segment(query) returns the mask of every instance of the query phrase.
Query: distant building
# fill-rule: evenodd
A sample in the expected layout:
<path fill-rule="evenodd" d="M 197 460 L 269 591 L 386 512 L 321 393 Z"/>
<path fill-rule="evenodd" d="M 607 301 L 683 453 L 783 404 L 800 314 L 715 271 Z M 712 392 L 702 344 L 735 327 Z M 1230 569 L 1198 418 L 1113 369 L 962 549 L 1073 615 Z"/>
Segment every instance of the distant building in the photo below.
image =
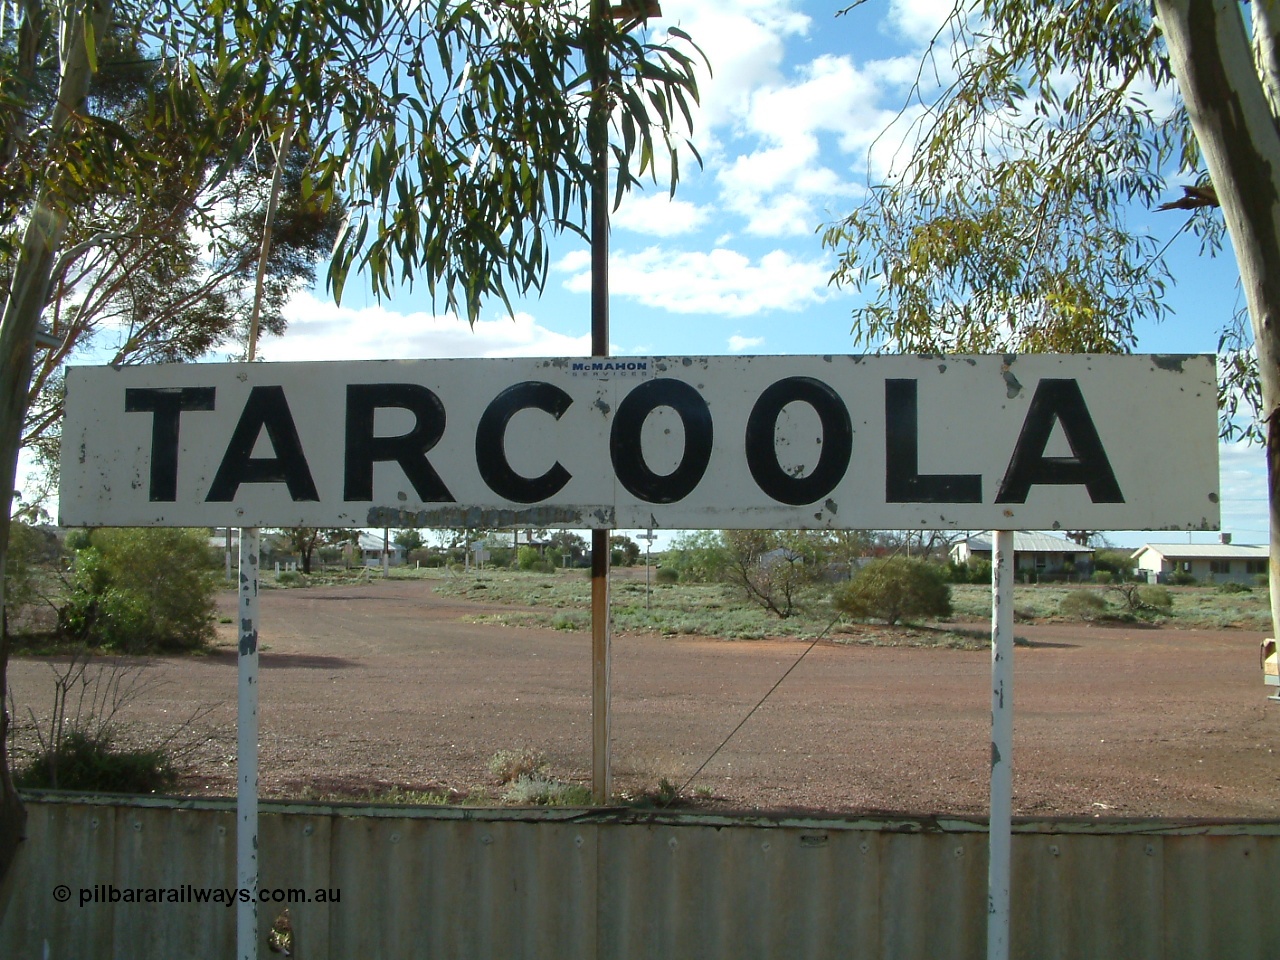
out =
<path fill-rule="evenodd" d="M 1037 576 L 1073 574 L 1088 576 L 1092 571 L 1094 549 L 1054 535 L 1034 532 L 1014 532 L 1014 571 L 1035 572 Z M 951 556 L 954 563 L 967 563 L 973 560 L 992 562 L 994 538 L 992 534 L 986 533 L 964 539 L 952 547 Z"/>
<path fill-rule="evenodd" d="M 1165 582 L 1180 573 L 1187 574 L 1204 583 L 1236 582 L 1252 583 L 1255 577 L 1268 572 L 1269 547 L 1265 545 L 1233 544 L 1227 541 L 1214 544 L 1147 543 L 1131 555 L 1137 569 L 1150 582 Z"/>
<path fill-rule="evenodd" d="M 368 567 L 380 567 L 382 563 L 383 545 L 383 536 L 360 531 L 358 535 L 359 564 Z M 388 539 L 386 546 L 389 566 L 398 566 L 404 562 L 404 550 L 392 540 Z"/>

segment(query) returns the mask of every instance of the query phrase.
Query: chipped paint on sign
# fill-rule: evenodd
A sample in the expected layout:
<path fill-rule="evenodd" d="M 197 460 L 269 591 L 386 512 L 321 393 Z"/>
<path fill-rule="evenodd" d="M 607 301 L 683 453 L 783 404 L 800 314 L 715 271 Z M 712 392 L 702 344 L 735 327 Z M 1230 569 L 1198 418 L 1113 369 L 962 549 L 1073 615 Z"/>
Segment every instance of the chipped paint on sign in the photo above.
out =
<path fill-rule="evenodd" d="M 66 525 L 405 526 L 485 526 L 833 529 L 1214 529 L 1218 522 L 1216 387 L 1214 357 L 1048 356 L 873 357 L 829 356 L 453 360 L 264 364 L 184 364 L 70 369 L 60 503 Z"/>

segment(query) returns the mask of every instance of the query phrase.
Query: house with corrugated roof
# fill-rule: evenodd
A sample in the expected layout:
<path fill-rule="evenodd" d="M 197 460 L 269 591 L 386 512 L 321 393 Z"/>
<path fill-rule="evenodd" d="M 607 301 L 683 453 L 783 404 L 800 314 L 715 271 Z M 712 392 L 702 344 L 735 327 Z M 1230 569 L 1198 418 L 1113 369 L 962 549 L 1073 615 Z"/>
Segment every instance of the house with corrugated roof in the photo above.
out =
<path fill-rule="evenodd" d="M 1145 575 L 1149 582 L 1166 582 L 1179 574 L 1187 574 L 1202 583 L 1215 583 L 1228 582 L 1252 583 L 1257 576 L 1268 573 L 1269 546 L 1265 545 L 1233 544 L 1228 536 L 1223 536 L 1224 542 L 1209 544 L 1163 543 L 1146 543 L 1131 555 L 1140 576 Z"/>
<path fill-rule="evenodd" d="M 353 544 L 349 541 L 343 544 L 343 552 L 349 561 L 367 567 L 381 567 L 384 547 L 384 537 L 380 535 L 361 530 L 356 538 L 357 542 Z M 404 549 L 389 538 L 385 542 L 388 562 L 388 566 L 400 566 L 404 561 Z"/>
<path fill-rule="evenodd" d="M 1014 532 L 1014 572 L 1035 572 L 1037 576 L 1074 574 L 1087 577 L 1093 570 L 1092 558 L 1094 549 L 1051 534 L 1035 532 Z M 966 564 L 974 560 L 992 562 L 994 537 L 990 532 L 962 539 L 951 548 L 952 562 Z"/>

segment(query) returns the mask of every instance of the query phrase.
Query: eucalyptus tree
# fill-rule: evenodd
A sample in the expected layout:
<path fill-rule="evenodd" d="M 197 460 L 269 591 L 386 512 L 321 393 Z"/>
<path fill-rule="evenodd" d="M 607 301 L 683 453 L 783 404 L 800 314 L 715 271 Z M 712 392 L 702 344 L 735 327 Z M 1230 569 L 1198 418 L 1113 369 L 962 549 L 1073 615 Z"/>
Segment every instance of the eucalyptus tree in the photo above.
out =
<path fill-rule="evenodd" d="M 920 351 L 1126 351 L 1134 347 L 1137 324 L 1166 315 L 1165 293 L 1173 278 L 1166 254 L 1175 235 L 1187 230 L 1198 237 L 1205 253 L 1216 253 L 1229 236 L 1250 323 L 1240 332 L 1223 316 L 1222 408 L 1224 434 L 1245 430 L 1265 442 L 1269 482 L 1272 614 L 1280 636 L 1280 302 L 1280 6 L 1273 0 L 1073 0 L 1054 4 L 1017 0 L 961 0 L 929 46 L 914 94 L 889 136 L 903 138 L 891 164 L 858 209 L 826 230 L 824 239 L 841 257 L 835 280 L 866 291 L 868 300 L 854 312 L 854 334 L 865 344 Z M 1163 235 L 1134 225 L 1135 210 L 1162 209 L 1173 219 Z"/>
<path fill-rule="evenodd" d="M 156 101 L 165 78 L 125 32 L 127 25 L 116 24 L 90 88 L 90 110 L 115 122 L 152 161 L 146 165 L 143 190 L 119 177 L 84 198 L 68 225 L 66 241 L 55 262 L 41 323 L 57 342 L 36 356 L 21 443 L 54 480 L 56 476 L 63 394 L 62 366 L 90 350 L 110 365 L 198 359 L 225 344 L 243 341 L 252 307 L 258 240 L 263 228 L 268 187 L 274 162 L 263 144 L 243 157 L 232 172 L 211 184 L 209 175 L 223 159 L 216 152 L 194 157 L 185 146 L 191 126 L 205 123 L 200 111 L 165 118 Z M 260 325 L 277 334 L 285 331 L 284 308 L 289 292 L 315 284 L 317 263 L 328 255 L 342 221 L 343 205 L 300 197 L 309 159 L 305 148 L 296 145 L 285 159 L 283 201 L 277 210 Z M 12 263 L 0 259 L 0 289 Z"/>
<path fill-rule="evenodd" d="M 629 2 L 614 10 L 601 0 L 362 0 L 340 5 L 321 0 L 171 0 L 125 8 L 126 0 L 22 0 L 14 41 L 4 51 L 0 89 L 0 165 L 22 173 L 20 193 L 0 195 L 0 224 L 13 238 L 2 251 L 8 265 L 0 332 L 0 501 L 11 501 L 22 426 L 27 415 L 38 324 L 53 300 L 58 263 L 75 231 L 93 232 L 91 197 L 99 190 L 144 190 L 162 158 L 120 123 L 92 109 L 89 88 L 114 21 L 128 22 L 161 79 L 151 97 L 155 122 L 180 126 L 178 160 L 201 173 L 206 192 L 234 182 L 234 173 L 255 150 L 289 136 L 307 151 L 298 197 L 324 209 L 345 199 L 344 226 L 334 240 L 327 282 L 337 298 L 358 273 L 382 296 L 398 284 L 423 283 L 436 302 L 474 322 L 485 300 L 543 288 L 549 271 L 551 238 L 564 230 L 585 235 L 592 173 L 584 121 L 593 97 L 608 98 L 615 200 L 646 176 L 678 180 L 678 152 L 696 97 L 693 61 L 679 29 L 658 45 L 634 31 L 642 16 Z M 8 872 L 21 832 L 22 810 L 11 784 L 0 728 L 0 880 Z M 0 584 L 8 536 L 8 510 L 0 518 Z M 588 53 L 609 66 L 603 84 L 586 67 Z M 42 62 L 46 37 L 56 37 L 56 56 Z M 6 651 L 0 649 L 0 689 Z"/>

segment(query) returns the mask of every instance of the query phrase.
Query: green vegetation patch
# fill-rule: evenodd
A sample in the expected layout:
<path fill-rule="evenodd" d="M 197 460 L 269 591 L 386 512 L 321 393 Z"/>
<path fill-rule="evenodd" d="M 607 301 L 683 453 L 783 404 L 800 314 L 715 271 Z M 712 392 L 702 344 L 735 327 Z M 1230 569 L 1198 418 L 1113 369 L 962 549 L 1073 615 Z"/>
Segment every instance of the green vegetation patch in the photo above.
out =
<path fill-rule="evenodd" d="M 614 628 L 623 632 L 705 636 L 732 639 L 760 639 L 779 636 L 812 639 L 827 630 L 835 616 L 823 589 L 818 587 L 806 593 L 805 611 L 782 620 L 760 607 L 748 606 L 731 585 L 716 583 L 651 583 L 647 597 L 644 580 L 615 578 L 611 584 L 611 610 Z M 562 573 L 547 575 L 509 571 L 482 572 L 436 581 L 435 593 L 512 607 L 512 611 L 487 611 L 467 619 L 476 622 L 525 627 L 545 627 L 563 631 L 590 630 L 590 579 Z"/>
<path fill-rule="evenodd" d="M 1103 586 L 1016 585 L 1014 592 L 1015 619 L 1023 622 L 1044 619 L 1090 619 L 1120 621 L 1142 620 L 1173 628 L 1192 629 L 1225 629 L 1270 630 L 1270 605 L 1267 591 L 1225 592 L 1213 586 L 1177 587 L 1116 583 Z M 986 619 L 990 617 L 991 603 L 990 587 L 958 584 L 952 586 L 952 604 L 958 619 Z M 1106 607 L 1087 618 L 1079 612 L 1086 605 L 1096 612 L 1096 602 L 1067 599 L 1081 593 L 1101 595 Z"/>

